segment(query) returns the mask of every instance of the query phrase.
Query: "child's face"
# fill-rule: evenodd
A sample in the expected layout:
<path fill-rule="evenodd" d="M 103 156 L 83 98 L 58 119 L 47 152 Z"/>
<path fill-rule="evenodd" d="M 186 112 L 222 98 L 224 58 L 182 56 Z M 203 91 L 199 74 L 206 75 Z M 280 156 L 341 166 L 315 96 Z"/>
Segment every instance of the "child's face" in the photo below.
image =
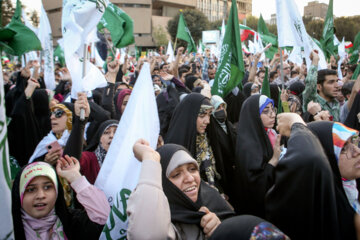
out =
<path fill-rule="evenodd" d="M 47 177 L 43 176 L 39 176 L 34 178 L 27 186 L 25 190 L 22 207 L 26 213 L 32 217 L 38 219 L 47 216 L 54 207 L 57 198 L 55 186 L 53 182 Z"/>

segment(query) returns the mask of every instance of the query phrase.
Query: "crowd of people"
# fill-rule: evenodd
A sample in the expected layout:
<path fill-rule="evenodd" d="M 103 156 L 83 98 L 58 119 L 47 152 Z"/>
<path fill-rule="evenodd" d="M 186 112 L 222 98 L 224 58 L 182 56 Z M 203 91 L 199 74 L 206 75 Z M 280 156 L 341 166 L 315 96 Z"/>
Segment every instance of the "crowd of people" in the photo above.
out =
<path fill-rule="evenodd" d="M 12 62 L 4 64 L 3 71 L 6 108 L 12 179 L 12 209 L 15 239 L 98 239 L 110 213 L 110 206 L 104 193 L 93 185 L 107 154 L 144 62 L 149 62 L 160 123 L 160 131 L 157 149 L 152 149 L 146 139 L 139 139 L 133 146 L 134 155 L 142 164 L 139 180 L 127 203 L 128 226 L 127 239 L 356 239 L 360 222 L 359 185 L 356 180 L 360 178 L 360 153 L 358 132 L 360 128 L 360 77 L 351 81 L 356 66 L 344 61 L 341 66 L 343 79 L 338 76 L 336 59 L 332 56 L 327 69 L 318 70 L 319 57 L 316 51 L 311 52 L 311 66 L 297 65 L 284 56 L 282 64 L 278 53 L 269 61 L 260 61 L 261 54 L 243 54 L 245 73 L 239 84 L 225 97 L 210 94 L 217 71 L 219 59 L 207 49 L 202 53 L 189 53 L 182 47 L 178 47 L 174 61 L 169 62 L 168 57 L 160 52 L 149 57 L 136 58 L 126 55 L 122 64 L 112 56 L 108 56 L 103 70 L 108 86 L 92 90 L 91 95 L 79 92 L 77 99 L 71 99 L 72 79 L 66 67 L 56 64 L 56 90 L 46 89 L 40 62 L 31 60 L 23 67 Z M 263 94 L 266 82 L 270 81 L 270 95 Z M 85 113 L 85 120 L 80 117 L 82 109 Z"/>

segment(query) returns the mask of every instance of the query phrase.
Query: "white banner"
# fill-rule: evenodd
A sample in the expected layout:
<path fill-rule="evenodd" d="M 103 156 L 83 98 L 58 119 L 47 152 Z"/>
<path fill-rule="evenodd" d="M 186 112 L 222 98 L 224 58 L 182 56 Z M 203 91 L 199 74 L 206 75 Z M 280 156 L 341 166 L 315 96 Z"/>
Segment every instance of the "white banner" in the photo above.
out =
<path fill-rule="evenodd" d="M 45 10 L 44 9 L 42 5 L 41 8 L 40 25 L 38 33 L 38 37 L 42 45 L 42 58 L 44 61 L 44 78 L 45 84 L 47 89 L 54 90 L 56 86 L 55 81 L 54 66 L 53 47 L 53 43 L 51 27 Z"/>
<path fill-rule="evenodd" d="M 132 149 L 134 144 L 138 139 L 142 138 L 148 141 L 151 147 L 155 149 L 156 147 L 160 129 L 157 107 L 150 72 L 150 67 L 148 63 L 144 63 L 128 102 L 118 127 L 98 176 L 96 180 L 95 185 L 105 193 L 112 207 L 111 212 L 100 239 L 125 239 L 128 224 L 126 212 L 127 200 L 137 184 L 141 168 L 141 164 L 134 156 Z"/>
<path fill-rule="evenodd" d="M 77 100 L 77 93 L 82 92 L 100 87 L 105 87 L 107 83 L 105 78 L 99 69 L 90 62 L 88 58 L 84 59 L 85 48 L 85 44 L 87 44 L 92 35 L 106 8 L 105 2 L 100 0 L 94 1 L 68 0 L 63 0 L 62 19 L 62 28 L 64 44 L 64 52 L 66 64 L 72 79 L 72 84 L 71 97 Z M 83 67 L 84 63 L 86 67 L 84 76 Z M 93 73 L 96 73 L 94 77 Z M 93 79 L 90 82 L 89 79 Z"/>
<path fill-rule="evenodd" d="M 314 50 L 318 50 L 320 60 L 318 65 L 318 69 L 326 69 L 327 65 L 325 57 L 321 49 L 307 33 L 301 16 L 294 1 L 295 0 L 276 0 L 277 27 L 278 31 L 278 39 L 279 47 L 294 46 L 304 47 L 305 57 L 307 64 L 309 70 L 311 63 L 310 57 L 310 53 Z"/>
<path fill-rule="evenodd" d="M 14 239 L 13 230 L 13 225 L 11 207 L 11 178 L 10 173 L 9 152 L 7 138 L 7 129 L 5 109 L 5 105 L 4 86 L 2 70 L 2 66 L 0 63 L 0 160 L 0 203 L 1 201 L 0 208 L 0 239 Z"/>

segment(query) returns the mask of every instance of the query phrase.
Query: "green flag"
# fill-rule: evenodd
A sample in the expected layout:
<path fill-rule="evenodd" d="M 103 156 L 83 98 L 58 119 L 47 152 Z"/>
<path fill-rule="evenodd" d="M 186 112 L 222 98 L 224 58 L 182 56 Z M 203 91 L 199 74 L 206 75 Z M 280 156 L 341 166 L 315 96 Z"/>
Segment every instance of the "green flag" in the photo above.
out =
<path fill-rule="evenodd" d="M 54 58 L 55 62 L 58 62 L 63 68 L 65 65 L 65 63 L 64 52 L 60 45 L 58 45 L 54 50 Z"/>
<path fill-rule="evenodd" d="M 137 62 L 139 58 L 140 57 L 141 49 L 139 50 L 137 46 L 135 44 L 135 57 Z"/>
<path fill-rule="evenodd" d="M 258 33 L 262 34 L 263 35 L 270 35 L 270 33 L 262 16 L 262 14 L 260 14 L 260 17 L 258 21 L 257 29 Z"/>
<path fill-rule="evenodd" d="M 236 0 L 232 0 L 232 3 L 227 24 L 226 27 L 224 39 L 222 44 L 221 55 L 219 62 L 218 69 L 215 76 L 215 80 L 212 89 L 212 95 L 218 95 L 224 98 L 235 87 L 238 85 L 241 91 L 242 87 L 241 82 L 245 73 L 242 52 L 242 48 L 240 38 L 240 32 L 238 18 L 238 13 L 237 9 Z"/>
<path fill-rule="evenodd" d="M 17 0 L 17 3 L 15 12 L 11 20 L 11 21 L 5 28 L 9 29 L 15 32 L 17 32 L 16 33 L 10 41 L 9 39 L 8 46 L 14 51 L 12 52 L 8 52 L 9 54 L 13 54 L 19 56 L 20 56 L 27 52 L 37 50 L 42 50 L 41 45 L 41 43 L 35 33 L 21 22 L 21 4 L 20 0 Z M 7 51 L 7 49 L 3 50 Z"/>
<path fill-rule="evenodd" d="M 268 69 L 269 68 L 265 67 L 265 74 L 264 79 L 262 84 L 261 93 L 262 95 L 266 95 L 269 98 L 271 98 L 270 89 L 270 85 L 268 77 Z"/>
<path fill-rule="evenodd" d="M 15 32 L 12 30 L 4 28 L 0 28 L 0 53 L 3 50 L 7 52 L 9 54 L 14 55 L 14 51 L 13 50 L 8 44 L 11 39 L 15 36 L 16 32 Z"/>
<path fill-rule="evenodd" d="M 125 12 L 115 5 L 111 3 L 109 3 L 100 21 L 97 26 L 99 31 L 105 28 L 109 30 L 114 47 L 118 48 L 122 48 L 134 43 L 135 42 L 134 38 L 133 29 L 134 29 L 133 25 L 133 21 Z"/>
<path fill-rule="evenodd" d="M 334 47 L 335 49 L 334 42 L 334 28 L 333 9 L 333 0 L 329 0 L 329 4 L 323 30 L 322 35 L 320 40 L 324 54 L 325 54 L 326 59 L 330 59 L 330 55 L 334 55 Z"/>
<path fill-rule="evenodd" d="M 356 80 L 360 73 L 360 64 L 357 64 L 357 66 L 354 73 L 353 74 L 352 78 L 350 79 L 355 80 Z"/>
<path fill-rule="evenodd" d="M 350 61 L 349 63 L 352 64 L 357 64 L 357 62 L 359 58 L 360 39 L 360 31 L 355 37 L 354 41 L 353 46 L 354 47 L 350 48 L 349 53 L 351 54 Z"/>
<path fill-rule="evenodd" d="M 266 45 L 270 43 L 273 45 L 265 52 L 266 58 L 271 59 L 273 58 L 274 54 L 278 52 L 278 47 L 277 49 L 278 43 L 277 37 L 274 34 L 270 33 L 262 16 L 262 14 L 260 14 L 260 17 L 258 21 L 257 30 L 258 32 L 261 36 L 262 42 L 263 40 L 264 45 Z"/>
<path fill-rule="evenodd" d="M 187 42 L 188 44 L 187 48 L 188 52 L 197 52 L 196 44 L 195 43 L 187 26 L 184 18 L 182 12 L 180 12 L 179 20 L 178 25 L 176 38 L 181 39 Z"/>

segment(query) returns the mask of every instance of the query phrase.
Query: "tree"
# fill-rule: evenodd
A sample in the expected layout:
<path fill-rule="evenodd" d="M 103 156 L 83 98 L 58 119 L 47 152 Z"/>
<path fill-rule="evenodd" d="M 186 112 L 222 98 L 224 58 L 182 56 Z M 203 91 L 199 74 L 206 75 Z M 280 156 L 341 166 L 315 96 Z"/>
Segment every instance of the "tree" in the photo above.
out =
<path fill-rule="evenodd" d="M 152 36 L 156 45 L 156 46 L 160 47 L 159 46 L 167 45 L 169 40 L 168 37 L 166 30 L 161 26 L 157 26 L 153 28 Z"/>
<path fill-rule="evenodd" d="M 209 22 L 209 30 L 220 30 L 222 25 L 222 20 L 219 20 L 215 21 Z"/>
<path fill-rule="evenodd" d="M 192 37 L 196 44 L 202 37 L 202 31 L 208 30 L 209 28 L 209 22 L 207 18 L 203 13 L 198 10 L 192 9 L 186 9 L 182 11 L 188 28 L 192 36 Z M 175 41 L 180 13 L 178 13 L 173 19 L 169 20 L 168 25 L 168 31 L 173 41 Z M 178 39 L 177 44 L 177 46 L 184 46 L 188 44 L 184 41 Z"/>
<path fill-rule="evenodd" d="M 307 23 L 309 24 L 305 25 L 308 34 L 312 37 L 317 39 L 318 40 L 320 39 L 322 34 L 324 23 L 324 21 L 322 20 L 313 20 L 309 22 Z"/>
<path fill-rule="evenodd" d="M 347 41 L 354 41 L 354 39 L 357 33 L 360 32 L 360 25 L 358 24 L 360 21 L 360 16 L 356 16 L 352 17 L 341 17 L 334 19 L 335 30 L 336 32 L 335 33 L 338 39 L 341 41 L 344 36 Z"/>
<path fill-rule="evenodd" d="M 40 22 L 40 19 L 37 11 L 35 10 L 33 10 L 30 14 L 30 20 L 31 20 L 33 25 L 36 27 L 38 27 Z"/>
<path fill-rule="evenodd" d="M 275 24 L 269 25 L 271 24 L 266 24 L 268 28 L 269 32 L 277 36 L 277 25 Z"/>
<path fill-rule="evenodd" d="M 258 19 L 257 17 L 253 16 L 248 16 L 246 19 L 246 26 L 250 27 L 251 29 L 255 30 L 257 29 Z"/>
<path fill-rule="evenodd" d="M 2 0 L 1 3 L 1 26 L 3 27 L 7 25 L 10 22 L 15 10 L 11 1 L 12 0 Z"/>

